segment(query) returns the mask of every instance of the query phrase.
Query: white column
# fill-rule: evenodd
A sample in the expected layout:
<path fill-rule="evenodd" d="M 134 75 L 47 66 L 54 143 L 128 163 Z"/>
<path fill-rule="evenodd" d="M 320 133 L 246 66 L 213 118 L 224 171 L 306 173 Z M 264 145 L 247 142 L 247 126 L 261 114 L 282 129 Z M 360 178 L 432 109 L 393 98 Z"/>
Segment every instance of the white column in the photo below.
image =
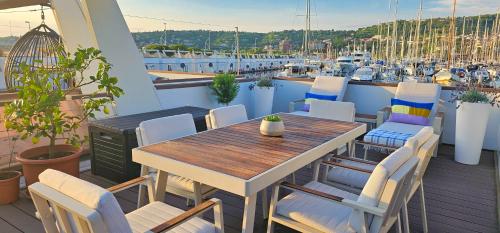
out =
<path fill-rule="evenodd" d="M 159 110 L 161 109 L 155 88 L 146 71 L 142 54 L 138 50 L 118 5 L 115 0 L 81 0 L 81 7 L 83 15 L 88 27 L 88 32 L 91 38 L 91 43 L 101 50 L 103 54 L 113 66 L 111 71 L 111 75 L 118 77 L 119 81 L 118 85 L 124 90 L 125 94 L 117 100 L 117 114 L 124 115 Z M 79 28 L 82 25 L 72 25 Z"/>

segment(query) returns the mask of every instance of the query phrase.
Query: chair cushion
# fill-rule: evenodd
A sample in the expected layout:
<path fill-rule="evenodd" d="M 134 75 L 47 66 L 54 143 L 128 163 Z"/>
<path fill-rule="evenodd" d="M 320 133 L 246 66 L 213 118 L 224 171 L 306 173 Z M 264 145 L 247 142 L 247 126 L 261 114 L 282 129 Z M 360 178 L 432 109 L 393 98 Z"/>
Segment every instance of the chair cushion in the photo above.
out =
<path fill-rule="evenodd" d="M 112 193 L 101 187 L 59 171 L 48 169 L 39 175 L 40 182 L 80 202 L 88 207 L 97 211 L 101 216 L 107 228 L 107 232 L 116 233 L 125 233 L 132 232 L 131 229 L 119 204 Z"/>
<path fill-rule="evenodd" d="M 247 113 L 244 105 L 234 105 L 232 106 L 228 106 L 210 110 L 209 114 L 211 122 L 211 125 L 213 129 L 219 128 L 235 124 L 247 121 L 248 119 Z"/>
<path fill-rule="evenodd" d="M 310 105 L 312 100 L 321 100 L 330 101 L 334 101 L 337 99 L 337 95 L 332 95 L 316 94 L 311 92 L 307 92 L 305 95 L 305 101 L 304 105 L 303 110 L 304 111 L 308 112 L 310 109 Z"/>
<path fill-rule="evenodd" d="M 377 128 L 367 133 L 363 139 L 364 141 L 388 146 L 399 147 L 403 146 L 408 139 L 409 138 L 415 135 L 425 128 L 433 129 L 428 126 L 416 125 L 408 124 L 393 122 L 385 122 Z"/>
<path fill-rule="evenodd" d="M 390 118 L 387 120 L 391 122 L 396 122 L 410 124 L 420 125 L 424 125 L 428 126 L 430 121 L 429 117 L 434 103 L 423 103 L 407 101 L 394 98 L 391 99 L 392 112 Z"/>
<path fill-rule="evenodd" d="M 130 225 L 133 232 L 147 232 L 151 229 L 183 213 L 184 211 L 169 205 L 162 202 L 153 202 L 141 208 L 127 214 L 126 215 L 126 219 Z M 200 218 L 196 217 L 174 228 L 167 232 L 178 233 L 183 233 L 187 232 L 198 233 L 214 233 L 215 229 L 214 225 Z"/>
<path fill-rule="evenodd" d="M 276 210 L 276 214 L 286 217 L 324 232 L 345 232 L 347 228 L 348 219 L 352 211 L 351 208 L 324 199 L 298 192 L 293 192 L 282 199 L 277 203 Z M 359 196 L 315 181 L 313 181 L 303 186 L 308 188 L 352 200 L 356 200 Z"/>
<path fill-rule="evenodd" d="M 192 114 L 179 114 L 181 115 L 170 116 L 153 119 L 141 122 L 139 125 L 139 130 L 135 130 L 140 132 L 140 139 L 137 141 L 142 144 L 141 146 L 148 145 L 174 139 L 196 134 L 196 129 L 193 118 Z"/>
<path fill-rule="evenodd" d="M 395 98 L 408 101 L 424 103 L 433 103 L 433 105 L 430 116 L 431 120 L 436 115 L 439 105 L 439 101 L 441 92 L 441 88 L 440 84 L 424 83 L 399 82 L 395 95 Z"/>
<path fill-rule="evenodd" d="M 327 180 L 331 182 L 337 183 L 350 186 L 356 188 L 360 190 L 364 187 L 370 175 L 369 173 L 362 172 L 354 170 L 341 167 L 334 167 L 329 170 L 327 177 Z M 347 165 L 373 171 L 376 166 L 371 164 L 362 163 L 354 161 L 346 160 L 341 160 L 341 163 Z"/>
<path fill-rule="evenodd" d="M 348 102 L 333 101 L 317 100 L 311 100 L 310 117 L 315 117 L 329 119 L 349 122 L 353 122 L 355 118 L 355 108 L 354 103 Z"/>
<path fill-rule="evenodd" d="M 337 96 L 336 100 L 339 101 L 343 101 L 343 98 L 347 88 L 348 80 L 347 78 L 343 77 L 331 77 L 319 76 L 321 77 L 316 77 L 311 88 L 309 92 L 317 94 L 328 95 L 335 95 Z"/>

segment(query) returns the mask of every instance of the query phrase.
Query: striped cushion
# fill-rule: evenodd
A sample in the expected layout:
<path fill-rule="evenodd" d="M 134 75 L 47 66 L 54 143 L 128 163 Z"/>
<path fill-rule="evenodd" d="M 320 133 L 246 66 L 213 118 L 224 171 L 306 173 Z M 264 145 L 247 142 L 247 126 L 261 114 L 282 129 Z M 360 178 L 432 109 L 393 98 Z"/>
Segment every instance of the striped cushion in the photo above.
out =
<path fill-rule="evenodd" d="M 367 142 L 384 145 L 392 147 L 398 147 L 396 148 L 402 147 L 405 143 L 410 137 L 414 136 L 414 134 L 410 133 L 404 133 L 384 130 L 382 129 L 375 129 L 370 131 L 365 135 L 363 140 Z"/>
<path fill-rule="evenodd" d="M 420 103 L 402 100 L 401 99 L 391 98 L 392 113 L 388 121 L 395 122 L 410 124 L 419 125 L 429 125 L 429 117 L 431 113 L 432 108 L 434 104 L 432 103 Z"/>
<path fill-rule="evenodd" d="M 309 112 L 311 99 L 312 100 L 314 99 L 323 100 L 336 101 L 337 97 L 337 95 L 327 95 L 317 94 L 309 92 L 308 91 L 305 95 L 305 102 L 304 106 L 303 111 Z"/>

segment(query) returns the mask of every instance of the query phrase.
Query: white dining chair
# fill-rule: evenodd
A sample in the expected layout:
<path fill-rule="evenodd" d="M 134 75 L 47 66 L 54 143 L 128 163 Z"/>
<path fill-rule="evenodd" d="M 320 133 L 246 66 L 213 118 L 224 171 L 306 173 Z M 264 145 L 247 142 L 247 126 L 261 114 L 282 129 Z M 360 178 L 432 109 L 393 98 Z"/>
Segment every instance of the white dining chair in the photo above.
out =
<path fill-rule="evenodd" d="M 238 104 L 240 105 L 235 105 L 223 107 L 218 108 L 210 110 L 208 115 L 205 116 L 207 127 L 209 129 L 214 129 L 248 121 L 248 117 L 246 109 L 244 105 Z"/>
<path fill-rule="evenodd" d="M 136 129 L 136 133 L 139 147 L 145 146 L 195 134 L 197 133 L 192 114 L 182 114 L 179 115 L 164 117 L 141 122 Z M 172 193 L 194 201 L 196 205 L 200 204 L 203 199 L 214 193 L 216 189 L 207 185 L 201 184 L 192 180 L 172 174 L 168 174 L 166 192 Z M 141 166 L 141 175 L 147 175 L 155 171 L 144 165 Z M 141 199 L 138 203 L 140 206 L 146 201 Z M 140 192 L 144 194 L 144 188 L 140 185 Z M 146 195 L 139 195 L 142 199 Z"/>
<path fill-rule="evenodd" d="M 373 232 L 387 232 L 397 221 L 397 228 L 401 231 L 401 224 L 400 213 L 411 184 L 419 159 L 412 155 L 412 148 L 402 147 L 394 152 L 378 164 L 370 176 L 367 183 L 359 195 L 354 194 L 320 182 L 314 181 L 302 186 L 285 183 L 275 185 L 273 189 L 267 232 L 273 232 L 275 223 L 283 225 L 302 232 L 356 232 L 360 233 Z M 278 201 L 280 187 L 294 191 Z"/>
<path fill-rule="evenodd" d="M 166 231 L 176 233 L 186 232 L 201 233 L 224 233 L 224 228 L 222 204 L 219 199 L 211 199 L 187 211 L 182 210 L 159 201 L 154 201 L 154 190 L 152 178 L 148 176 L 139 177 L 130 181 L 105 189 L 91 183 L 52 169 L 47 169 L 39 175 L 39 182 L 30 185 L 28 189 L 37 211 L 37 215 L 41 220 L 46 232 L 55 233 L 73 232 L 78 233 L 103 232 L 116 233 L 162 232 Z M 125 215 L 113 193 L 121 191 L 140 184 L 147 185 L 150 198 L 149 204 Z M 214 223 L 209 222 L 197 216 L 211 209 L 214 211 Z"/>
<path fill-rule="evenodd" d="M 351 122 L 355 122 L 355 114 L 356 112 L 354 103 L 350 102 L 331 101 L 321 100 L 311 100 L 310 107 L 309 116 L 314 117 L 326 119 L 342 121 Z M 341 154 L 347 151 L 349 156 L 351 156 L 352 147 L 355 143 L 352 141 L 347 143 L 347 146 L 343 146 L 337 149 L 337 154 Z"/>

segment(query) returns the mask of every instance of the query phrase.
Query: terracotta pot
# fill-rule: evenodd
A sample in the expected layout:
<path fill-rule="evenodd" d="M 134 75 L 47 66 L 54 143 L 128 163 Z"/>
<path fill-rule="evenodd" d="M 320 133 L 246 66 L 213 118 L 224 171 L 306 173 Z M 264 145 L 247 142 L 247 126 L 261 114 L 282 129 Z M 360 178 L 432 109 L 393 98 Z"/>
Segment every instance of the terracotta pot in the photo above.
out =
<path fill-rule="evenodd" d="M 19 183 L 21 175 L 21 173 L 16 171 L 3 171 L 5 172 L 0 172 L 0 205 L 3 205 L 15 202 L 18 198 L 19 194 Z"/>
<path fill-rule="evenodd" d="M 276 137 L 278 136 L 282 136 L 285 130 L 285 127 L 283 121 L 273 122 L 263 119 L 260 126 L 260 133 L 263 135 L 268 136 L 272 136 Z"/>
<path fill-rule="evenodd" d="M 48 146 L 37 147 L 29 149 L 20 153 L 16 158 L 22 165 L 23 169 L 23 173 L 26 181 L 26 187 L 34 183 L 39 181 L 38 177 L 40 173 L 47 169 L 52 169 L 60 171 L 79 178 L 79 165 L 80 157 L 82 154 L 83 149 L 74 147 L 70 145 L 55 145 L 55 151 L 61 153 L 68 152 L 67 156 L 51 159 L 39 159 L 39 157 L 48 154 L 49 148 Z"/>

